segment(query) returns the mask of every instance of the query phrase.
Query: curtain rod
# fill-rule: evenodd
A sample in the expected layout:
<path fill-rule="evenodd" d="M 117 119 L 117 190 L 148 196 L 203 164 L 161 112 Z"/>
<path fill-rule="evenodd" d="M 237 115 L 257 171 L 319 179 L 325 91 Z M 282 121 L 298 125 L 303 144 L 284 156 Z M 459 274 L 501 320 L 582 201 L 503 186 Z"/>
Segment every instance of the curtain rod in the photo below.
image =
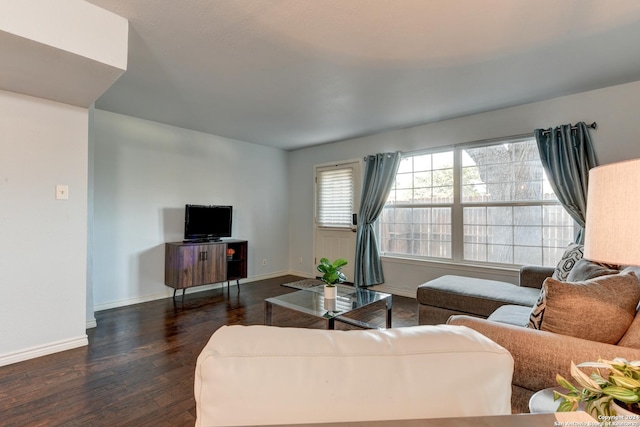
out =
<path fill-rule="evenodd" d="M 588 127 L 586 128 L 597 129 L 597 124 L 598 123 L 594 122 L 586 126 Z M 546 130 L 541 133 L 544 135 L 548 135 L 552 132 L 550 130 Z M 572 126 L 571 129 L 572 130 L 576 130 L 577 128 L 576 126 Z"/>

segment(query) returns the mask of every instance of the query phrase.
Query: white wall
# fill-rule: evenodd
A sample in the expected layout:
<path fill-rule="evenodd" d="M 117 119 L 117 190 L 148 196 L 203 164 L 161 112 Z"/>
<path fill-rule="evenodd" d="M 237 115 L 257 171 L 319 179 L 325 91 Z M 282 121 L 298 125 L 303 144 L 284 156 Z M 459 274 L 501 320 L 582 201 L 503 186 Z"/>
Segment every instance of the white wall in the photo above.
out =
<path fill-rule="evenodd" d="M 88 142 L 88 168 L 87 185 L 88 189 L 87 194 L 87 263 L 86 286 L 86 325 L 87 329 L 97 327 L 94 310 L 93 295 L 93 232 L 94 228 L 93 224 L 94 198 L 94 142 L 95 138 L 93 136 L 95 107 L 93 105 L 89 110 L 88 119 L 89 123 Z"/>
<path fill-rule="evenodd" d="M 87 235 L 88 107 L 125 71 L 127 62 L 128 20 L 81 0 L 51 3 L 45 0 L 7 0 L 0 3 L 0 56 L 3 61 L 0 71 L 0 137 L 0 284 L 4 296 L 0 304 L 0 366 L 87 344 L 85 328 L 93 313 L 87 317 Z M 63 201 L 54 199 L 56 183 L 69 186 L 69 199 Z"/>
<path fill-rule="evenodd" d="M 0 29 L 40 44 L 50 46 L 61 51 L 71 52 L 77 55 L 125 70 L 127 66 L 128 20 L 83 0 L 67 0 L 60 2 L 54 2 L 39 0 L 3 0 L 0 4 Z"/>
<path fill-rule="evenodd" d="M 87 344 L 85 328 L 87 189 L 87 147 L 88 113 L 85 109 L 0 90 L 0 286 L 3 296 L 0 300 L 0 365 Z M 69 185 L 69 200 L 55 200 L 55 184 Z"/>
<path fill-rule="evenodd" d="M 234 206 L 233 237 L 248 240 L 249 252 L 248 276 L 254 279 L 284 274 L 288 271 L 288 226 L 287 155 L 284 151 L 215 136 L 95 109 L 92 132 L 94 155 L 93 280 L 95 310 L 99 310 L 169 296 L 174 291 L 164 285 L 164 242 L 183 240 L 184 204 L 221 204 Z M 262 265 L 262 259 L 267 259 L 267 266 Z"/>
<path fill-rule="evenodd" d="M 640 82 L 627 84 L 486 113 L 329 144 L 291 152 L 290 157 L 289 191 L 290 195 L 290 265 L 296 265 L 298 257 L 313 259 L 313 165 L 353 158 L 384 151 L 409 151 L 521 134 L 532 133 L 535 128 L 545 128 L 581 121 L 598 123 L 598 129 L 591 132 L 599 162 L 604 163 L 640 157 L 640 133 L 637 116 L 640 111 Z M 415 287 L 426 281 L 444 274 L 471 275 L 515 282 L 517 278 L 516 272 L 425 262 L 383 259 L 386 282 L 383 289 L 402 295 L 415 296 Z"/>
<path fill-rule="evenodd" d="M 0 69 L 0 89 L 25 94 L 68 104 L 87 108 L 123 74 L 127 67 L 128 47 L 128 20 L 82 0 L 69 0 L 53 2 L 46 0 L 2 0 L 0 4 L 0 55 L 2 62 Z"/>

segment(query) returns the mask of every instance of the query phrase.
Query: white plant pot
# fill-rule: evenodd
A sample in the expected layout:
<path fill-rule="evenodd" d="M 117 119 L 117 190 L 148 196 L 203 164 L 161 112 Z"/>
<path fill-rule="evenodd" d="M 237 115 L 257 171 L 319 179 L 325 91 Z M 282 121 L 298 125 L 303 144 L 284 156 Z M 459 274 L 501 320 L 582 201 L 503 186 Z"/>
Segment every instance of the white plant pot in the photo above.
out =
<path fill-rule="evenodd" d="M 324 309 L 330 312 L 335 312 L 337 308 L 336 299 L 332 299 L 326 298 L 324 300 Z"/>
<path fill-rule="evenodd" d="M 610 408 L 616 415 L 624 417 L 619 421 L 638 420 L 639 415 L 624 408 L 618 405 L 615 401 L 611 401 Z"/>
<path fill-rule="evenodd" d="M 337 297 L 337 287 L 335 286 L 325 286 L 324 289 L 324 295 L 325 299 L 336 299 Z"/>

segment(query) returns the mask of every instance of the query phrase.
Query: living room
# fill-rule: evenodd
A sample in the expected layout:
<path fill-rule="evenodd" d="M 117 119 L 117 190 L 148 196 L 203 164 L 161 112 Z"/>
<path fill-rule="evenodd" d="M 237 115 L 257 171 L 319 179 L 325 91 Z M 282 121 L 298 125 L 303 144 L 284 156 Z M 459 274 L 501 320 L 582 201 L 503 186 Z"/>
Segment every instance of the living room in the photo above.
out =
<path fill-rule="evenodd" d="M 316 165 L 355 159 L 382 151 L 412 151 L 531 133 L 537 128 L 547 128 L 569 123 L 597 121 L 598 129 L 590 131 L 600 164 L 640 158 L 640 146 L 636 124 L 640 103 L 640 71 L 637 66 L 613 85 L 575 92 L 571 87 L 559 89 L 557 97 L 420 125 L 402 126 L 383 132 L 309 147 L 287 150 L 223 137 L 91 107 L 82 107 L 0 88 L 0 118 L 1 138 L 0 175 L 0 235 L 5 243 L 0 253 L 1 282 L 7 296 L 0 305 L 0 366 L 87 344 L 86 328 L 96 326 L 94 312 L 172 296 L 164 283 L 164 242 L 182 240 L 185 203 L 234 205 L 233 237 L 249 240 L 248 282 L 290 274 L 306 277 L 314 276 L 314 194 L 313 171 Z M 475 267 L 383 257 L 386 281 L 381 290 L 413 298 L 418 285 L 444 274 L 464 274 L 515 282 L 518 270 Z M 69 185 L 68 201 L 54 200 L 54 189 L 57 184 Z"/>

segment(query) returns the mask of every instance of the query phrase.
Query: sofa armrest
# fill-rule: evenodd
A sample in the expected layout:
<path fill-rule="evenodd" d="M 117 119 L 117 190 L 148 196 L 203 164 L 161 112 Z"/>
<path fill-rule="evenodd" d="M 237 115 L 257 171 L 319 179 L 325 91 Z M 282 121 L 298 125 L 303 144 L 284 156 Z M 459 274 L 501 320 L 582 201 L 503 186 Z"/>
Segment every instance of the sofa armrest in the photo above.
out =
<path fill-rule="evenodd" d="M 514 369 L 513 384 L 529 390 L 534 391 L 557 386 L 556 377 L 558 373 L 571 380 L 570 369 L 571 362 L 579 363 L 587 361 L 595 361 L 601 358 L 610 360 L 616 357 L 620 357 L 630 360 L 640 360 L 640 349 L 636 349 L 590 341 L 573 337 L 506 324 L 499 323 L 473 317 L 460 315 L 451 317 L 446 323 L 456 325 L 464 325 L 481 333 L 509 351 L 514 359 Z"/>
<path fill-rule="evenodd" d="M 553 267 L 535 266 L 523 266 L 520 268 L 519 281 L 520 286 L 540 289 L 545 279 L 552 276 L 554 269 Z"/>

